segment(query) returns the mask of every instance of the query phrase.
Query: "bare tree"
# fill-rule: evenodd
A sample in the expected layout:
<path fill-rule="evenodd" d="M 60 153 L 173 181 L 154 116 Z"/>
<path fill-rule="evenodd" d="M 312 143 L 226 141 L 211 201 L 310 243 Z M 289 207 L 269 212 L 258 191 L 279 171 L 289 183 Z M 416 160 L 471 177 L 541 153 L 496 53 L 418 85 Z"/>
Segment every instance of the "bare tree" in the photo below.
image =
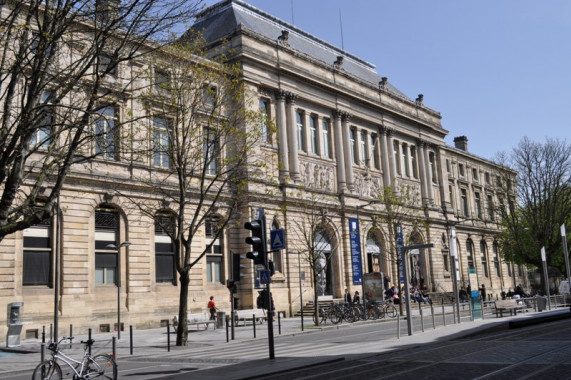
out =
<path fill-rule="evenodd" d="M 313 289 L 313 301 L 315 306 L 314 319 L 316 326 L 319 326 L 318 309 L 318 299 L 325 289 L 325 284 L 328 264 L 329 265 L 332 254 L 337 250 L 338 244 L 337 240 L 326 241 L 325 237 L 330 235 L 326 228 L 328 219 L 327 216 L 327 208 L 331 206 L 333 200 L 310 189 L 300 189 L 299 201 L 289 203 L 287 207 L 287 211 L 290 216 L 290 225 L 288 229 L 288 240 L 291 242 L 296 242 L 295 247 L 299 252 L 302 261 L 309 267 L 310 271 Z"/>
<path fill-rule="evenodd" d="M 499 241 L 503 257 L 508 261 L 542 267 L 540 249 L 545 246 L 547 265 L 564 269 L 560 231 L 560 225 L 570 222 L 571 208 L 571 145 L 564 140 L 547 139 L 544 144 L 533 142 L 525 136 L 510 155 L 499 154 L 495 160 L 505 168 L 496 173 L 496 185 L 499 196 L 499 203 L 496 209 L 499 214 L 503 228 Z M 539 271 L 544 285 L 543 271 Z M 517 171 L 517 188 L 514 182 Z"/>
<path fill-rule="evenodd" d="M 242 81 L 239 64 L 225 63 L 226 59 L 222 54 L 215 59 L 206 59 L 204 41 L 197 35 L 192 38 L 188 35 L 186 40 L 177 42 L 164 51 L 153 64 L 155 68 L 154 85 L 143 98 L 147 113 L 152 116 L 145 125 L 149 129 L 141 131 L 141 136 L 153 136 L 149 152 L 144 153 L 152 157 L 153 170 L 143 170 L 137 174 L 137 181 L 145 188 L 145 199 L 125 193 L 131 200 L 131 205 L 155 221 L 155 226 L 168 235 L 174 245 L 174 265 L 180 281 L 177 345 L 184 346 L 188 341 L 187 312 L 191 269 L 203 259 L 216 240 L 230 224 L 237 213 L 246 181 L 256 176 L 256 165 L 246 161 L 256 155 L 253 148 L 257 143 L 260 133 L 261 114 L 254 108 Z M 203 239 L 205 227 L 209 229 L 212 240 L 197 252 L 197 239 Z"/>
<path fill-rule="evenodd" d="M 174 26 L 187 19 L 199 9 L 200 0 L 35 0 L 17 1 L 1 1 L 0 39 L 0 241 L 7 235 L 35 224 L 49 217 L 71 166 L 78 161 L 76 155 L 80 152 L 85 160 L 117 149 L 115 136 L 120 128 L 119 123 L 100 128 L 91 128 L 95 116 L 103 104 L 119 100 L 132 89 L 136 77 L 131 63 L 146 56 L 167 43 Z"/>

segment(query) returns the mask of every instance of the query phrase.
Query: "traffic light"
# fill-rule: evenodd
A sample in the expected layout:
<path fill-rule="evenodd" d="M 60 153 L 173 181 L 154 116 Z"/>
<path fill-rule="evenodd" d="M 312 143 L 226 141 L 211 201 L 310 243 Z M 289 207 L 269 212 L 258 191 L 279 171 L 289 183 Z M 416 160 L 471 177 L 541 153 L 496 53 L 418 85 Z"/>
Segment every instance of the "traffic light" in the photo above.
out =
<path fill-rule="evenodd" d="M 241 278 L 247 277 L 245 276 L 246 275 L 241 273 L 245 266 L 241 265 L 240 262 L 242 258 L 241 254 L 236 253 L 232 253 L 232 279 L 239 282 Z"/>
<path fill-rule="evenodd" d="M 245 239 L 245 243 L 252 245 L 252 251 L 247 253 L 246 257 L 253 260 L 255 265 L 262 265 L 267 268 L 267 258 L 266 241 L 263 224 L 261 220 L 256 220 L 245 223 L 244 228 L 252 231 L 252 236 Z"/>
<path fill-rule="evenodd" d="M 231 294 L 237 293 L 237 285 L 236 285 L 234 280 L 230 279 L 227 279 L 226 281 L 226 285 L 229 290 Z"/>

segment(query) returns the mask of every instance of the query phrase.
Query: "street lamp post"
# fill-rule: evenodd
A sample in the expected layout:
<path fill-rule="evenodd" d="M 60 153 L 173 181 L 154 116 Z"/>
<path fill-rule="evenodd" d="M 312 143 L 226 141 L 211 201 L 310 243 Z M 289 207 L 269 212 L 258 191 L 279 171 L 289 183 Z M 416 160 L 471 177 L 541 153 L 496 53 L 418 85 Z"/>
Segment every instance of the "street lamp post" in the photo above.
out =
<path fill-rule="evenodd" d="M 359 253 L 360 261 L 361 279 L 362 295 L 361 295 L 364 309 L 366 312 L 366 299 L 364 279 L 363 277 L 364 271 L 363 259 L 362 255 L 360 225 L 359 210 L 372 204 L 376 204 L 380 202 L 378 199 L 374 199 L 363 205 L 356 205 L 357 227 L 357 231 L 359 243 Z M 366 244 L 366 239 L 365 242 Z"/>
<path fill-rule="evenodd" d="M 127 247 L 131 244 L 129 241 L 125 241 L 117 247 L 115 244 L 108 244 L 105 248 L 113 249 L 117 250 L 117 272 L 116 276 L 117 280 L 117 339 L 120 340 L 120 333 L 121 329 L 120 318 L 120 299 L 121 277 L 121 256 L 120 247 Z"/>
<path fill-rule="evenodd" d="M 59 264 L 61 255 L 60 248 L 61 221 L 60 198 L 59 191 L 56 198 L 56 237 L 55 241 L 56 245 L 55 249 L 54 268 L 54 334 L 54 342 L 58 342 L 59 310 Z"/>

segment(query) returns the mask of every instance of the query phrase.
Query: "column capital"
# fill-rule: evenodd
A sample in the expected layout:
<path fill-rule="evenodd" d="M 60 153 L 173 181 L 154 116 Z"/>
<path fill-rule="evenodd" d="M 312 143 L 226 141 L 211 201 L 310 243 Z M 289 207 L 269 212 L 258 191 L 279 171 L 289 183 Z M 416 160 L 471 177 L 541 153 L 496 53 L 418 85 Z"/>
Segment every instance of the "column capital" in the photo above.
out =
<path fill-rule="evenodd" d="M 392 136 L 394 131 L 393 129 L 385 126 L 381 126 L 383 127 L 380 127 L 380 133 L 386 135 L 388 137 Z"/>
<path fill-rule="evenodd" d="M 343 122 L 347 122 L 351 119 L 352 115 L 349 113 L 345 111 L 343 111 L 341 115 L 342 119 Z"/>
<path fill-rule="evenodd" d="M 287 94 L 287 92 L 283 90 L 280 89 L 275 91 L 275 96 L 277 100 L 281 101 L 285 101 Z"/>
<path fill-rule="evenodd" d="M 298 98 L 298 95 L 294 94 L 290 92 L 287 92 L 286 95 L 286 102 L 293 105 L 294 104 L 295 104 Z"/>

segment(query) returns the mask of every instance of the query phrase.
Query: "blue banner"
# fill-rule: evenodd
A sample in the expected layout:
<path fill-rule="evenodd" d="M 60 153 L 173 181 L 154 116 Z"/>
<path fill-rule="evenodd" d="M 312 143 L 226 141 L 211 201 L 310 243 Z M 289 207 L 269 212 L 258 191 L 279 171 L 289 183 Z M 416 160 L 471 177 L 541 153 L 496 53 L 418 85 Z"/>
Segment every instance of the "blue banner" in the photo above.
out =
<path fill-rule="evenodd" d="M 397 253 L 399 265 L 399 269 L 400 285 L 404 284 L 405 279 L 404 278 L 404 274 L 403 263 L 405 259 L 405 255 L 403 255 L 403 250 L 404 242 L 403 238 L 402 227 L 400 224 L 396 224 L 395 228 L 397 247 Z"/>
<path fill-rule="evenodd" d="M 359 227 L 359 223 L 358 219 L 354 218 L 349 218 L 349 229 L 350 235 L 351 255 L 352 271 L 353 279 L 353 284 L 362 284 L 362 270 L 361 249 Z"/>

